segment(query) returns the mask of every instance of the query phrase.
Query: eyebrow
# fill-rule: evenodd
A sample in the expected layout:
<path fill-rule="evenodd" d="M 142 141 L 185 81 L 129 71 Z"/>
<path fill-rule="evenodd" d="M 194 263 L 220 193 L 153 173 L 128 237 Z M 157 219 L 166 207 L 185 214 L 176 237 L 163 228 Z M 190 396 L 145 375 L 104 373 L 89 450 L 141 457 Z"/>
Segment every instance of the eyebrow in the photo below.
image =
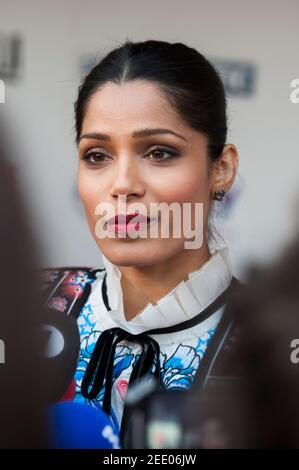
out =
<path fill-rule="evenodd" d="M 153 135 L 162 134 L 170 134 L 175 136 L 185 141 L 188 141 L 185 137 L 178 133 L 169 129 L 159 128 L 145 128 L 145 129 L 134 131 L 132 135 L 133 138 L 139 138 Z M 83 139 L 89 139 L 87 138 L 106 141 L 110 141 L 111 140 L 109 135 L 104 133 L 92 132 L 90 133 L 86 133 L 80 136 L 79 142 Z"/>

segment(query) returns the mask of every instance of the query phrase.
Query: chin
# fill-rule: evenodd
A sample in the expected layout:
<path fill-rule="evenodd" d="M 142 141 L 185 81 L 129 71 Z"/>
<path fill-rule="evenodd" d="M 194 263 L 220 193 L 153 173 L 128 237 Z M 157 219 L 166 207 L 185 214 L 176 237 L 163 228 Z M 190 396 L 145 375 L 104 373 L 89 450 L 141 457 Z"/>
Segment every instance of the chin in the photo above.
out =
<path fill-rule="evenodd" d="M 129 266 L 133 267 L 150 265 L 156 263 L 156 260 L 151 256 L 143 250 L 136 254 L 136 250 L 133 250 L 132 253 L 128 253 L 128 250 L 107 250 L 103 252 L 106 258 L 112 263 L 117 266 L 129 267 Z"/>
<path fill-rule="evenodd" d="M 131 243 L 119 243 L 103 244 L 100 248 L 106 258 L 112 263 L 118 266 L 124 266 L 122 267 L 130 266 L 134 267 L 151 266 L 167 260 L 171 258 L 181 251 L 181 246 L 174 245 L 172 248 L 168 242 L 167 246 L 163 243 L 142 243 L 141 241 L 135 242 L 131 241 Z"/>

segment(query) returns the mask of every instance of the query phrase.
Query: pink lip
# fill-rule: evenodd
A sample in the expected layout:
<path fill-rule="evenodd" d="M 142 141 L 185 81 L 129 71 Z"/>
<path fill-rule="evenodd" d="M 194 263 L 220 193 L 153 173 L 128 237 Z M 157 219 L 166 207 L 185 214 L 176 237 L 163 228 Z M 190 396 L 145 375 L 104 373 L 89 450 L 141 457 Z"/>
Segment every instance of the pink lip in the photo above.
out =
<path fill-rule="evenodd" d="M 128 214 L 126 215 L 122 214 L 118 214 L 115 216 L 109 219 L 107 222 L 108 225 L 127 225 L 134 217 L 134 223 L 139 223 L 137 222 L 143 223 L 148 222 L 150 221 L 150 217 L 146 217 L 141 214 L 135 213 L 133 214 Z"/>
<path fill-rule="evenodd" d="M 138 231 L 146 227 L 149 223 L 153 221 L 150 217 L 146 217 L 141 214 L 136 213 L 134 214 L 129 214 L 127 215 L 119 214 L 114 217 L 110 218 L 107 222 L 108 228 L 114 232 L 119 233 L 129 234 L 129 233 Z"/>

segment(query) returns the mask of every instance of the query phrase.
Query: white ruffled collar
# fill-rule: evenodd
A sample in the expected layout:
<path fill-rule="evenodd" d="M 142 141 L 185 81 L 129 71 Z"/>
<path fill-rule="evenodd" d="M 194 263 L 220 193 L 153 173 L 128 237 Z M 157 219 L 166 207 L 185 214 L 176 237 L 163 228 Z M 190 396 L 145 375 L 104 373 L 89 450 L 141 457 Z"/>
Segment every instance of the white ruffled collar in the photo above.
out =
<path fill-rule="evenodd" d="M 202 311 L 220 295 L 228 286 L 232 278 L 232 268 L 227 246 L 225 246 L 217 250 L 211 252 L 211 256 L 207 262 L 202 265 L 199 269 L 190 273 L 188 281 L 182 281 L 164 296 L 157 301 L 156 305 L 149 303 L 131 320 L 127 321 L 124 314 L 123 301 L 123 297 L 120 279 L 121 273 L 117 266 L 113 264 L 102 254 L 103 261 L 107 274 L 106 278 L 108 299 L 111 310 L 106 313 L 118 326 L 134 334 L 155 328 L 165 328 L 185 321 L 191 319 Z"/>

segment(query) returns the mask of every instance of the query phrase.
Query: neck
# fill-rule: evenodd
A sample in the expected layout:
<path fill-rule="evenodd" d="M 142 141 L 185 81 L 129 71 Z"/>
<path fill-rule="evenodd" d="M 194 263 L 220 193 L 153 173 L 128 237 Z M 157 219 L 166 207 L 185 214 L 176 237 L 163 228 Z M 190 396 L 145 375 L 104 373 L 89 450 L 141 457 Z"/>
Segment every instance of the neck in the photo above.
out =
<path fill-rule="evenodd" d="M 162 297 L 172 290 L 179 282 L 188 280 L 188 274 L 200 268 L 211 256 L 207 243 L 205 242 L 201 248 L 197 250 L 184 250 L 178 254 L 167 260 L 157 264 L 148 266 L 128 267 L 119 267 L 121 274 L 121 285 L 123 294 L 124 310 L 126 320 L 131 320 L 143 309 L 148 302 L 154 304 Z"/>

